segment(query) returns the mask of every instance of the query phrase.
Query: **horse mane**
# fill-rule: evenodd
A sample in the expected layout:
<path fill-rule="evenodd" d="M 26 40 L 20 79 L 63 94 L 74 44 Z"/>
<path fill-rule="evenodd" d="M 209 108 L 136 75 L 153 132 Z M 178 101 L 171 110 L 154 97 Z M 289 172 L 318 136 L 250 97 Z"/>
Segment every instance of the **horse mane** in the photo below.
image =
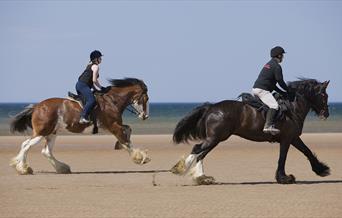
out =
<path fill-rule="evenodd" d="M 315 80 L 317 79 L 301 78 L 297 78 L 300 80 L 296 81 L 293 81 L 288 83 L 288 87 L 291 89 L 296 91 L 297 92 L 304 94 L 304 93 L 310 95 L 308 96 L 314 95 L 314 88 L 318 83 L 319 85 L 319 81 Z"/>
<path fill-rule="evenodd" d="M 141 80 L 134 78 L 125 78 L 123 79 L 109 79 L 108 81 L 110 82 L 111 86 L 116 87 L 125 87 L 129 86 L 138 85 L 146 92 L 147 92 L 147 87 L 145 83 Z"/>

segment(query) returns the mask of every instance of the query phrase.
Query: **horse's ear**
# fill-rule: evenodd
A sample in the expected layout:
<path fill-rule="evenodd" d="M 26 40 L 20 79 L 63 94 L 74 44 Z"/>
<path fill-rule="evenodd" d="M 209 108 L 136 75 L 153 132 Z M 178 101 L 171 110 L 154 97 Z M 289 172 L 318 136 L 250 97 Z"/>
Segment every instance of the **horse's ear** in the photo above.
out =
<path fill-rule="evenodd" d="M 323 87 L 326 89 L 330 81 L 330 80 L 323 82 Z"/>

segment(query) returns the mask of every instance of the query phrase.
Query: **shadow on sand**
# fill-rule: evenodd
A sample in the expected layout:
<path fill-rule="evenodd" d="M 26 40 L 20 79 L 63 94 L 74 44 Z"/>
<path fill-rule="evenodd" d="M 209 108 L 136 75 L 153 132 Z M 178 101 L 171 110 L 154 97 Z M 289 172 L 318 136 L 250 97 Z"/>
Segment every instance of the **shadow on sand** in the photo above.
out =
<path fill-rule="evenodd" d="M 217 182 L 214 184 L 211 185 L 268 185 L 279 184 L 276 182 L 266 181 L 262 181 L 260 182 L 226 182 L 228 183 L 222 182 Z M 303 185 L 320 184 L 338 184 L 338 183 L 342 184 L 342 180 L 322 180 L 320 181 L 295 181 L 297 182 L 293 184 L 296 185 Z"/>
<path fill-rule="evenodd" d="M 170 172 L 170 170 L 128 170 L 126 171 L 87 171 L 71 172 L 71 174 L 142 174 L 155 173 L 159 173 Z M 56 174 L 56 172 L 52 171 L 37 171 L 36 174 Z"/>
<path fill-rule="evenodd" d="M 148 174 L 163 173 L 172 172 L 169 170 L 126 170 L 122 171 L 77 171 L 66 175 L 79 174 Z M 274 181 L 259 181 L 255 182 L 217 182 L 210 185 L 277 185 L 278 183 Z M 302 185 L 321 184 L 342 184 L 342 180 L 320 180 L 318 181 L 295 181 L 297 182 L 293 184 L 295 185 Z M 37 171 L 36 174 L 56 174 L 56 172 L 52 171 Z M 193 185 L 181 185 L 184 186 L 195 186 Z"/>

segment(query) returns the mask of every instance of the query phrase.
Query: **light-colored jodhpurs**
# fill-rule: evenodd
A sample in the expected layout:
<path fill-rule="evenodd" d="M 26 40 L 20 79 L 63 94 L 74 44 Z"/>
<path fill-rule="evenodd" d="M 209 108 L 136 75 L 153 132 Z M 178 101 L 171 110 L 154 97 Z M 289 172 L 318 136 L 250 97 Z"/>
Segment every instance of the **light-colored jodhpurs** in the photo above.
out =
<path fill-rule="evenodd" d="M 278 110 L 279 106 L 277 102 L 273 96 L 269 91 L 258 88 L 253 88 L 252 90 L 252 94 L 259 97 L 263 103 L 265 103 L 268 107 L 273 109 Z"/>

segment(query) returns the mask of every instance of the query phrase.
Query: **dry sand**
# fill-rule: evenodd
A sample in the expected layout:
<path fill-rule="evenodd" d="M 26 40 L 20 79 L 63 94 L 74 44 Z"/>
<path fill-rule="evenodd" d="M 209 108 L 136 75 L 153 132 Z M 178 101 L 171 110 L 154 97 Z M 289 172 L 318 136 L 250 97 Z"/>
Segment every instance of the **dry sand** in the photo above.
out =
<path fill-rule="evenodd" d="M 42 145 L 38 145 L 29 151 L 29 162 L 35 174 L 27 176 L 19 176 L 8 164 L 10 159 L 18 153 L 19 145 L 26 138 L 22 136 L 0 137 L 0 217 L 194 217 L 342 217 L 342 133 L 335 134 L 306 134 L 302 137 L 306 143 L 318 156 L 320 160 L 327 163 L 331 168 L 331 175 L 323 178 L 316 176 L 312 171 L 306 158 L 294 148 L 290 149 L 286 167 L 287 173 L 295 174 L 298 184 L 288 185 L 275 184 L 274 176 L 278 155 L 278 144 L 257 143 L 234 137 L 221 144 L 208 155 L 204 162 L 206 174 L 215 177 L 221 185 L 195 186 L 189 178 L 176 176 L 166 171 L 170 169 L 182 155 L 190 153 L 191 145 L 183 145 L 173 146 L 170 135 L 149 135 L 133 136 L 132 140 L 136 147 L 148 148 L 153 161 L 143 166 L 135 165 L 129 158 L 126 152 L 113 150 L 115 139 L 111 136 L 60 136 L 57 140 L 54 153 L 58 159 L 69 164 L 73 173 L 68 175 L 55 174 L 53 168 L 40 153 Z"/>

